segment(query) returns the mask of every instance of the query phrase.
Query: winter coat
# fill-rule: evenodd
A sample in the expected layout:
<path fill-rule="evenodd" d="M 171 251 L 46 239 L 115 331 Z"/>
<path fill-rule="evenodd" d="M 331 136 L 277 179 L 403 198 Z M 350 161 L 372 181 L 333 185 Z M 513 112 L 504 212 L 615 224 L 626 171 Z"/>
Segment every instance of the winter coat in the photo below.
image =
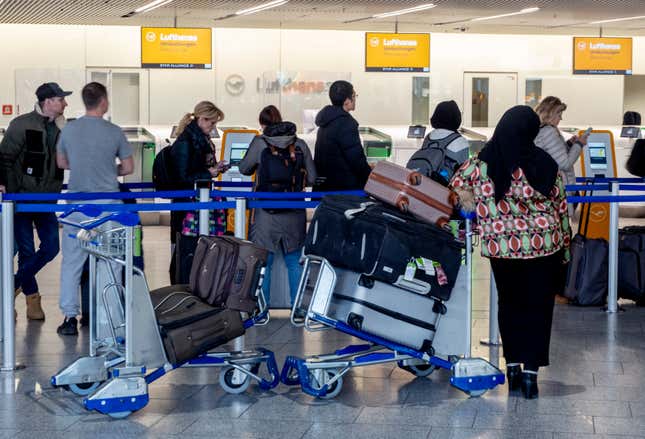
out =
<path fill-rule="evenodd" d="M 250 237 L 253 242 L 273 252 L 280 251 L 284 253 L 290 253 L 299 249 L 303 246 L 306 232 L 306 209 L 291 210 L 283 212 L 271 213 L 263 209 L 255 209 L 253 213 L 253 220 L 250 231 Z M 277 148 L 284 149 L 294 144 L 301 149 L 304 155 L 304 165 L 307 171 L 306 185 L 311 186 L 316 178 L 316 169 L 308 145 L 302 140 L 293 135 L 276 136 L 270 137 L 261 134 L 253 139 L 245 156 L 238 166 L 241 173 L 245 175 L 252 175 L 259 167 L 262 152 L 270 144 Z"/>
<path fill-rule="evenodd" d="M 313 188 L 316 191 L 363 190 L 371 170 L 366 158 L 358 130 L 358 122 L 347 112 L 342 107 L 329 105 L 319 111 L 315 121 L 319 127 L 316 140 L 314 160 L 319 179 L 322 176 L 326 180 Z"/>
<path fill-rule="evenodd" d="M 47 141 L 47 124 L 50 120 L 42 112 L 40 106 L 36 103 L 34 111 L 17 117 L 11 121 L 0 144 L 0 183 L 6 186 L 7 192 L 20 193 L 47 193 L 60 192 L 63 184 L 64 171 L 57 166 L 56 157 L 56 144 L 60 135 L 60 131 L 65 124 L 65 118 L 60 116 L 54 120 L 53 133 L 55 140 L 50 146 Z M 42 175 L 30 175 L 27 171 L 28 167 L 30 173 L 37 167 L 29 167 L 30 155 L 32 160 L 42 165 Z"/>

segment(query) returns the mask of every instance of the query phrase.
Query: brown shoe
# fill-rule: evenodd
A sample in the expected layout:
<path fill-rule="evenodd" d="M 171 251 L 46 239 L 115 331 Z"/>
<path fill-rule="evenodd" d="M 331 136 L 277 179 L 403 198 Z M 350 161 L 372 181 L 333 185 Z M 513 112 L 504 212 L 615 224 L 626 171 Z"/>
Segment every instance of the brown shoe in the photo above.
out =
<path fill-rule="evenodd" d="M 569 299 L 564 296 L 558 294 L 558 295 L 555 296 L 555 303 L 561 305 L 567 305 L 570 303 Z"/>
<path fill-rule="evenodd" d="M 26 315 L 29 320 L 45 320 L 45 315 L 42 309 L 41 304 L 41 297 L 39 293 L 35 293 L 26 296 L 26 302 L 27 308 Z"/>

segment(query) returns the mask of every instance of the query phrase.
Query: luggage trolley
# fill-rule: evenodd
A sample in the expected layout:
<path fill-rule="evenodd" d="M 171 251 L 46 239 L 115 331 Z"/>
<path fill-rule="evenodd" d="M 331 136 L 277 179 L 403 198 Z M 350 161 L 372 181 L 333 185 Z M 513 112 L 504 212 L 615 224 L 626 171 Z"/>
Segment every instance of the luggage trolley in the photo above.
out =
<path fill-rule="evenodd" d="M 281 373 L 281 381 L 288 385 L 299 385 L 306 394 L 321 398 L 334 398 L 342 390 L 343 376 L 355 367 L 395 362 L 403 369 L 419 377 L 428 376 L 438 368 L 451 370 L 450 383 L 472 397 L 482 396 L 487 390 L 505 382 L 505 375 L 485 359 L 471 357 L 471 322 L 473 237 L 471 219 L 466 219 L 465 256 L 448 306 L 435 300 L 435 316 L 433 324 L 437 331 L 430 347 L 424 346 L 422 350 L 417 350 L 355 328 L 358 326 L 331 318 L 332 297 L 337 284 L 337 274 L 333 266 L 323 258 L 307 255 L 296 299 L 291 314 L 291 322 L 296 326 L 303 326 L 309 331 L 318 331 L 334 329 L 363 340 L 368 343 L 347 346 L 332 353 L 301 358 L 291 356 L 287 358 Z M 440 319 L 444 324 L 439 327 Z"/>
<path fill-rule="evenodd" d="M 87 205 L 70 210 L 59 217 L 60 222 L 80 229 L 75 237 L 90 257 L 90 340 L 89 355 L 78 359 L 52 377 L 51 382 L 54 387 L 62 387 L 84 397 L 84 407 L 117 418 L 123 418 L 147 405 L 149 399 L 147 386 L 170 371 L 180 367 L 221 367 L 219 382 L 227 393 L 243 393 L 254 379 L 261 388 L 267 390 L 279 385 L 279 371 L 273 352 L 265 349 L 205 353 L 182 364 L 171 364 L 166 356 L 144 273 L 132 265 L 134 230 L 139 220 L 136 214 L 123 212 L 104 215 L 99 206 Z M 255 313 L 244 320 L 243 328 L 266 325 L 270 319 L 266 302 L 261 290 L 264 269 L 257 287 L 258 307 Z M 70 219 L 73 213 L 80 213 L 91 219 L 78 222 Z M 123 268 L 125 283 L 119 280 Z M 262 364 L 266 364 L 266 371 L 260 372 Z"/>

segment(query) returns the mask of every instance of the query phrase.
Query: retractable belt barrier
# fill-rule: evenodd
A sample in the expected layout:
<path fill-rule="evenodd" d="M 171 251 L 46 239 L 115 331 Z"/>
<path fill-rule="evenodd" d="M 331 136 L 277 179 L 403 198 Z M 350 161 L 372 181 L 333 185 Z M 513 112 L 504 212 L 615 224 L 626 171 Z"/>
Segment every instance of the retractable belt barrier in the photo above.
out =
<path fill-rule="evenodd" d="M 83 201 L 103 200 L 170 199 L 186 199 L 197 198 L 200 202 L 191 202 L 120 204 L 92 204 L 92 208 L 107 212 L 141 212 L 186 211 L 196 210 L 207 217 L 209 210 L 224 209 L 236 209 L 236 236 L 242 238 L 246 235 L 244 216 L 247 208 L 294 209 L 314 208 L 328 192 L 307 192 L 291 193 L 257 192 L 234 190 L 182 190 L 180 191 L 152 191 L 85 193 L 18 193 L 0 194 L 0 240 L 2 252 L 0 258 L 0 274 L 2 289 L 0 297 L 0 308 L 2 319 L 2 363 L 0 371 L 5 372 L 14 371 L 19 367 L 15 360 L 15 331 L 13 318 L 14 294 L 13 252 L 14 248 L 13 221 L 14 213 L 24 213 L 65 212 L 87 206 Z M 212 186 L 222 188 L 244 188 L 253 187 L 251 182 L 213 182 Z M 152 183 L 129 183 L 121 186 L 129 189 L 153 189 Z M 365 196 L 364 191 L 340 191 L 332 193 Z M 241 350 L 242 344 L 237 342 L 235 348 Z M 218 198 L 227 201 L 208 201 L 214 198 Z M 67 203 L 59 204 L 60 200 Z M 207 226 L 208 221 L 202 222 Z"/>

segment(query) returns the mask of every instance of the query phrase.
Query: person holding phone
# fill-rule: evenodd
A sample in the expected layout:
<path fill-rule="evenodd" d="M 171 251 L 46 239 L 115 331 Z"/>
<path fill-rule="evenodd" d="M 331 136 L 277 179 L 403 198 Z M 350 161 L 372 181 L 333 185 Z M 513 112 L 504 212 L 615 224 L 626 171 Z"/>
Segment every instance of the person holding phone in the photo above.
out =
<path fill-rule="evenodd" d="M 574 165 L 579 158 L 583 149 L 587 144 L 587 140 L 591 130 L 589 129 L 579 138 L 576 134 L 566 142 L 558 128 L 567 105 L 558 98 L 553 96 L 548 96 L 541 101 L 535 109 L 540 119 L 541 126 L 538 134 L 534 141 L 536 146 L 542 149 L 550 155 L 557 164 L 559 169 L 562 173 L 565 186 L 575 184 L 576 175 L 574 169 Z M 556 299 L 557 304 L 566 304 L 570 301 L 563 295 L 568 269 L 568 263 L 559 267 L 560 271 Z M 571 219 L 576 207 L 572 204 L 568 204 L 568 214 Z M 566 195 L 576 195 L 570 192 Z"/>
<path fill-rule="evenodd" d="M 176 178 L 178 190 L 193 190 L 197 181 L 214 179 L 230 168 L 229 164 L 223 161 L 218 162 L 216 158 L 216 149 L 211 139 L 210 134 L 217 124 L 224 119 L 224 113 L 210 101 L 202 101 L 197 104 L 192 112 L 185 114 L 179 123 L 176 131 L 177 137 L 171 148 L 171 156 Z M 171 243 L 177 243 L 177 236 L 186 237 L 181 245 L 180 256 L 184 250 L 188 255 L 192 247 L 196 246 L 196 239 L 199 229 L 197 212 L 173 211 L 171 215 Z M 210 213 L 209 235 L 223 235 L 226 231 L 226 210 L 217 210 Z M 170 268 L 170 275 L 171 283 L 181 283 L 188 275 L 187 270 L 175 266 L 175 256 L 173 255 Z M 190 202 L 190 199 L 174 199 L 173 202 Z"/>

